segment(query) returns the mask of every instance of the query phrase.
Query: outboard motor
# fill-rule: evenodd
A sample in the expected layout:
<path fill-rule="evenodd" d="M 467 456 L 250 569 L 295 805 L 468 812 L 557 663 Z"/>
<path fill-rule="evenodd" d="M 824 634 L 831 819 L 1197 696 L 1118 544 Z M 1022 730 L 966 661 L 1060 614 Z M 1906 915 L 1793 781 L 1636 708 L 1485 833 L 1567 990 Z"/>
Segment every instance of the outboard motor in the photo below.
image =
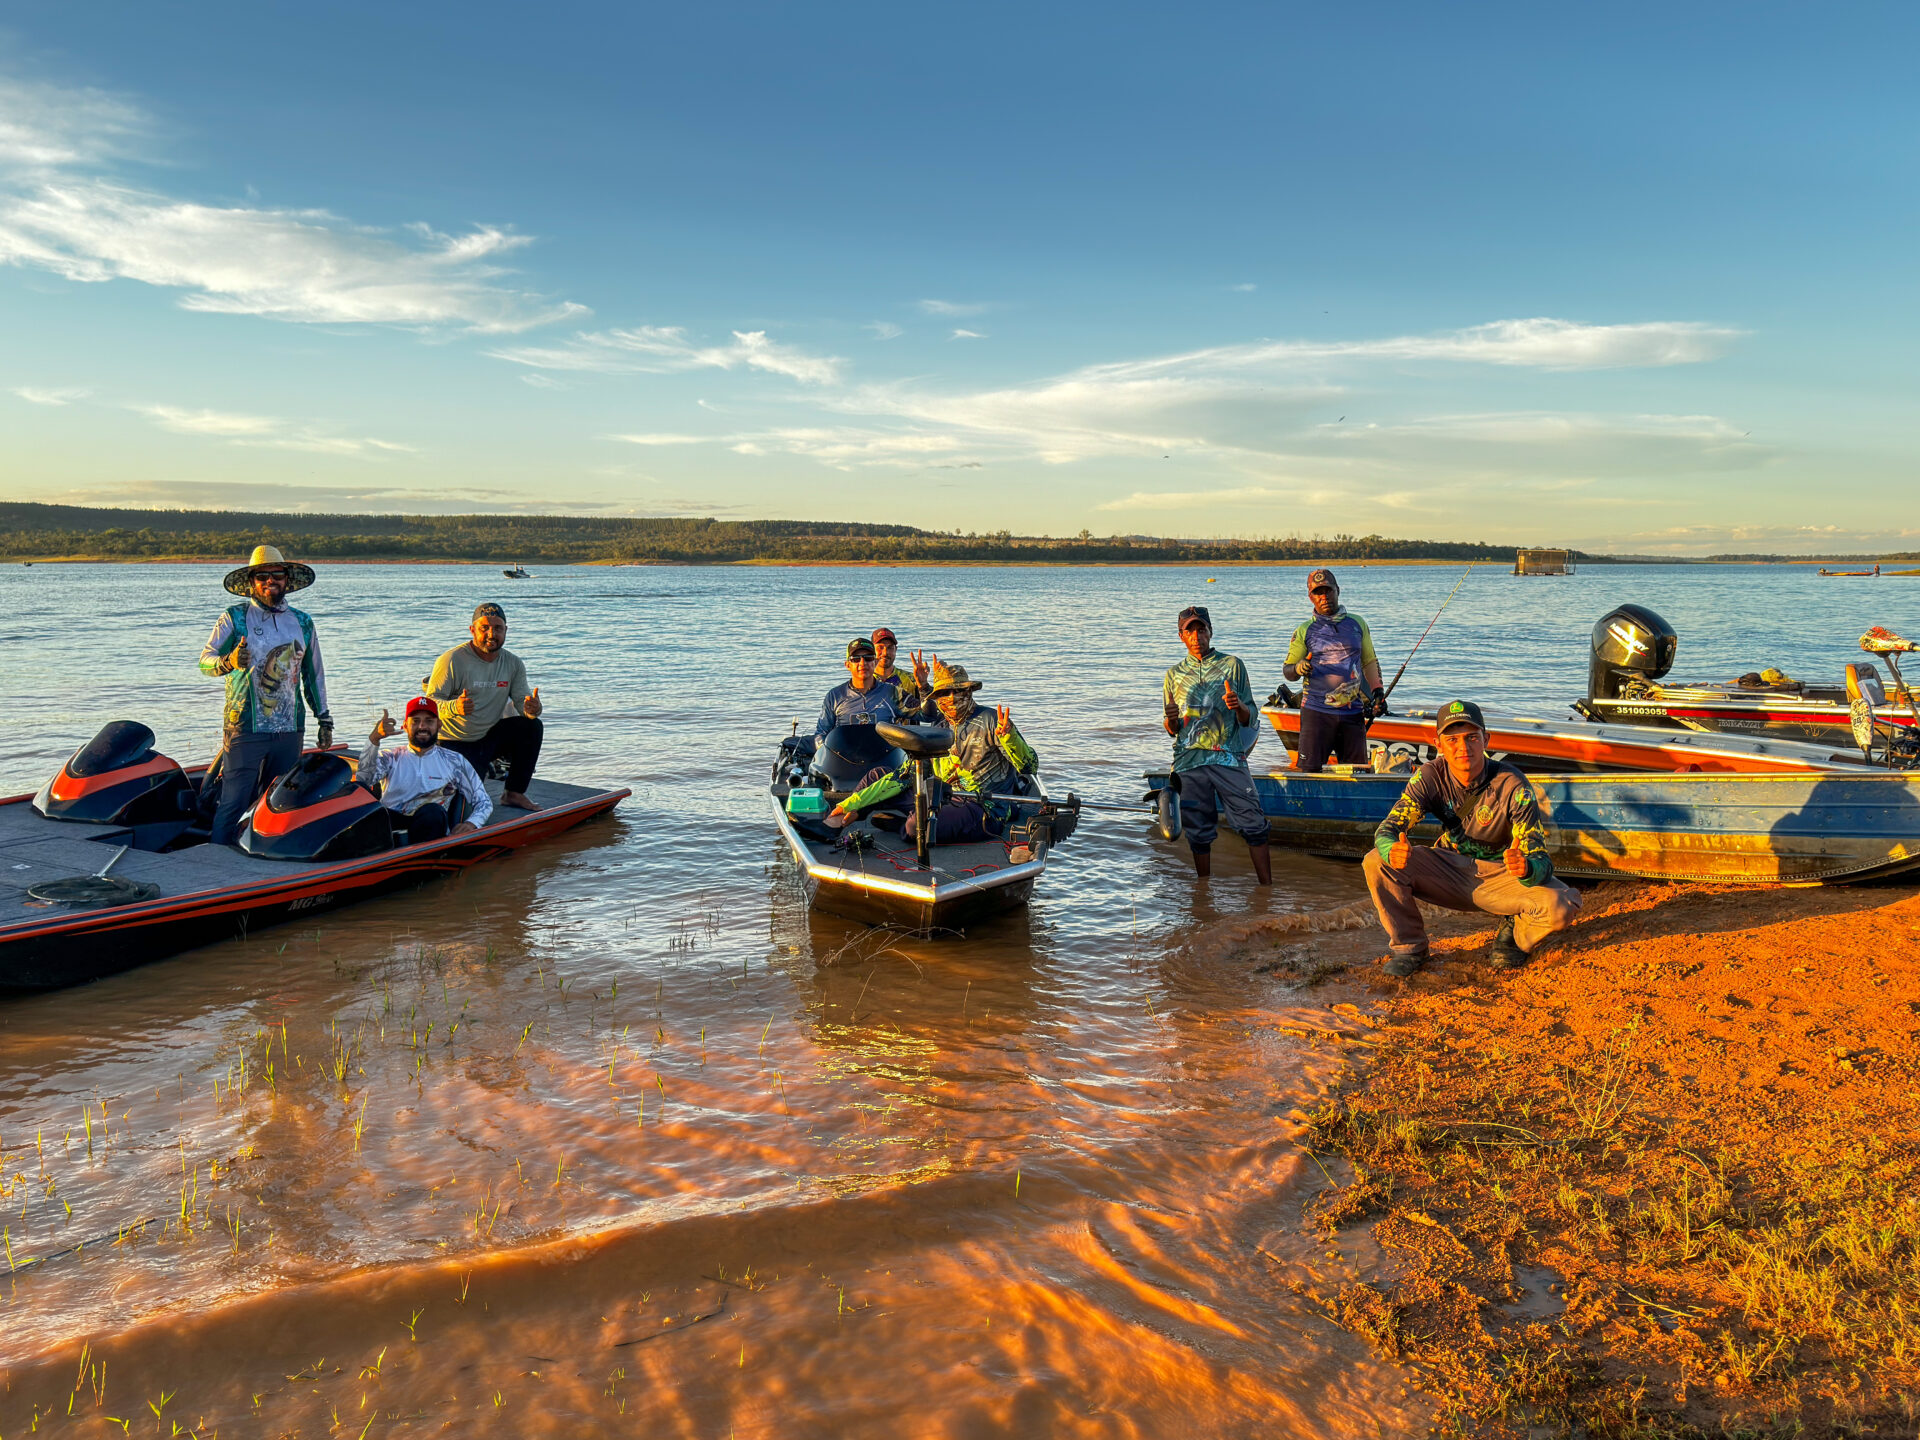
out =
<path fill-rule="evenodd" d="M 339 754 L 312 751 L 281 776 L 250 814 L 238 842 L 245 852 L 259 858 L 313 862 L 343 861 L 381 852 L 393 847 L 390 814 L 371 792 L 357 783 L 352 765 Z"/>
<path fill-rule="evenodd" d="M 1638 604 L 1623 604 L 1606 614 L 1592 629 L 1588 698 L 1593 699 L 1617 699 L 1627 683 L 1638 680 L 1655 681 L 1669 673 L 1676 659 L 1678 634 L 1661 616 Z"/>
<path fill-rule="evenodd" d="M 854 791 L 875 767 L 894 769 L 905 763 L 905 754 L 883 737 L 873 724 L 841 725 L 832 730 L 818 746 L 812 758 L 812 770 L 830 793 L 846 794 Z"/>
<path fill-rule="evenodd" d="M 35 796 L 32 806 L 47 819 L 116 826 L 177 825 L 183 828 L 196 806 L 195 790 L 179 763 L 154 750 L 155 735 L 145 724 L 123 720 L 108 723 L 93 739 L 76 751 Z"/>

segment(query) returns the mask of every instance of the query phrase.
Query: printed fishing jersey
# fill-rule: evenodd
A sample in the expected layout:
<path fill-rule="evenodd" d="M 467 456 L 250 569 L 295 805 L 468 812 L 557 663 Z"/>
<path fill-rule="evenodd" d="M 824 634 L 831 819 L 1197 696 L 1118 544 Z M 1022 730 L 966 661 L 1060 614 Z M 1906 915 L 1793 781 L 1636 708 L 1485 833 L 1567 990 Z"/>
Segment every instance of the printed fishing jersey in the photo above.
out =
<path fill-rule="evenodd" d="M 827 693 L 820 718 L 816 726 L 816 739 L 824 739 L 836 726 L 898 721 L 901 717 L 897 692 L 884 682 L 877 682 L 865 691 L 856 690 L 850 681 L 843 683 Z"/>
<path fill-rule="evenodd" d="M 1296 629 L 1286 657 L 1286 665 L 1298 665 L 1303 658 L 1312 657 L 1312 669 L 1307 678 L 1301 702 L 1303 707 L 1334 714 L 1359 714 L 1369 697 L 1363 666 L 1377 664 L 1369 628 L 1364 620 L 1339 606 L 1331 617 L 1313 616 Z"/>
<path fill-rule="evenodd" d="M 1537 799 L 1528 779 L 1511 764 L 1488 759 L 1476 785 L 1462 788 L 1443 758 L 1422 764 L 1376 831 L 1375 846 L 1384 859 L 1396 840 L 1430 814 L 1439 820 L 1444 831 L 1437 845 L 1477 861 L 1500 861 L 1507 849 L 1516 845 L 1526 857 L 1527 870 L 1520 883 L 1535 887 L 1552 878 L 1553 870 Z"/>
<path fill-rule="evenodd" d="M 419 753 L 406 743 L 386 750 L 371 742 L 361 753 L 356 777 L 359 783 L 380 794 L 382 804 L 389 810 L 410 815 L 427 804 L 441 804 L 452 817 L 483 826 L 492 813 L 493 805 L 472 765 L 461 755 L 437 744 Z"/>
<path fill-rule="evenodd" d="M 1238 700 L 1252 712 L 1255 708 L 1248 672 L 1239 658 L 1216 650 L 1197 661 L 1190 655 L 1166 671 L 1163 683 L 1163 704 L 1175 706 L 1181 717 L 1180 731 L 1174 738 L 1173 771 L 1179 773 L 1204 765 L 1246 766 L 1246 756 L 1258 735 L 1255 725 L 1242 726 L 1226 706 L 1224 697 L 1229 679 Z"/>
<path fill-rule="evenodd" d="M 918 719 L 932 715 L 933 707 L 930 692 L 920 688 L 910 671 L 895 667 L 890 674 L 880 679 L 879 683 L 894 690 L 897 713 L 904 719 Z"/>
<path fill-rule="evenodd" d="M 248 733 L 295 733 L 303 730 L 306 716 L 302 693 L 318 719 L 328 719 L 324 672 L 312 620 L 306 613 L 290 607 L 271 609 L 251 600 L 227 608 L 216 623 L 198 664 L 203 674 L 220 676 L 223 664 L 244 637 L 248 645 L 249 665 L 226 672 L 226 700 L 223 719 L 224 739 Z"/>
<path fill-rule="evenodd" d="M 954 738 L 951 752 L 932 761 L 932 772 L 955 790 L 983 796 L 996 790 L 1025 790 L 1024 777 L 1037 770 L 1037 754 L 1010 722 L 1007 736 L 997 736 L 997 711 L 976 706 L 970 715 L 953 726 Z M 912 765 L 910 761 L 869 785 L 844 802 L 851 808 L 860 808 L 912 790 Z M 988 815 L 998 822 L 1013 808 L 1004 802 L 982 801 Z"/>

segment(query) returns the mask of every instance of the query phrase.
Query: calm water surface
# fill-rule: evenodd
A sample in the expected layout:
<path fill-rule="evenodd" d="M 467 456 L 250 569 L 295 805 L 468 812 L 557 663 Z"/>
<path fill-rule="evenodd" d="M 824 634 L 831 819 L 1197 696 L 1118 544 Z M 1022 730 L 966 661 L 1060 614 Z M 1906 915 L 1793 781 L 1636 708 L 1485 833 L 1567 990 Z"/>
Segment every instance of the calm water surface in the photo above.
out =
<path fill-rule="evenodd" d="M 1416 1427 L 1398 1373 L 1376 1364 L 1277 1283 L 1260 1251 L 1296 1257 L 1307 1176 L 1285 1115 L 1336 1081 L 1339 1061 L 1281 1031 L 1307 997 L 1227 956 L 1209 937 L 1226 918 L 1344 903 L 1363 895 L 1357 868 L 1278 855 L 1273 892 L 1256 893 L 1238 842 L 1223 840 L 1208 887 L 1132 818 L 1088 818 L 1025 913 L 952 942 L 907 941 L 807 913 L 765 811 L 763 785 L 776 738 L 811 721 L 848 638 L 883 623 L 984 679 L 983 700 L 1010 704 L 1054 788 L 1124 800 L 1164 754 L 1157 676 L 1179 656 L 1172 616 L 1199 599 L 1265 694 L 1304 607 L 1302 570 L 1174 570 L 553 569 L 510 583 L 494 567 L 331 566 L 297 602 L 316 617 L 342 738 L 402 704 L 481 598 L 499 598 L 547 708 L 546 776 L 634 789 L 616 818 L 430 888 L 204 950 L 69 993 L 0 1003 L 0 1222 L 11 1271 L 0 1294 L 0 1435 L 34 1424 L 100 1434 L 102 1415 L 239 1435 L 491 1430 L 512 1435 L 1374 1435 Z M 1617 568 L 1552 581 L 1475 572 L 1411 670 L 1403 701 L 1463 693 L 1556 715 L 1584 686 L 1587 628 L 1621 599 L 1651 604 L 1681 630 L 1680 674 L 1721 675 L 1769 664 L 1830 679 L 1868 623 L 1920 630 L 1920 582 L 1821 580 L 1801 570 Z M 206 760 L 217 739 L 219 688 L 194 663 L 222 601 L 218 566 L 0 568 L 0 794 L 32 790 L 107 718 L 143 718 L 177 759 Z M 1344 572 L 1390 673 L 1460 572 L 1407 566 Z"/>

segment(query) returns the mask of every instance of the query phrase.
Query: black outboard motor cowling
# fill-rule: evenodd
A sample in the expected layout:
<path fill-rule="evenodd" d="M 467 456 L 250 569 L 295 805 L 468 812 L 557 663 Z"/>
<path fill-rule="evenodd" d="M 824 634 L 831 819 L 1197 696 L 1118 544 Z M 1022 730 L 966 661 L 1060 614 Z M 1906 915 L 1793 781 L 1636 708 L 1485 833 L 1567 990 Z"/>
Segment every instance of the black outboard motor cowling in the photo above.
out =
<path fill-rule="evenodd" d="M 194 808 L 194 789 L 178 762 L 154 750 L 155 737 L 150 728 L 138 722 L 124 720 L 109 722 L 90 742 L 78 749 L 37 794 L 31 804 L 44 818 L 102 825 L 133 826 L 184 822 Z"/>
<path fill-rule="evenodd" d="M 848 793 L 858 788 L 867 774 L 877 767 L 893 770 L 906 762 L 904 753 L 884 739 L 872 724 L 839 725 L 818 745 L 812 760 L 812 770 L 830 793 Z"/>
<path fill-rule="evenodd" d="M 389 812 L 371 792 L 356 782 L 353 767 L 339 754 L 310 751 L 280 777 L 250 814 L 237 843 L 249 854 L 260 858 L 312 862 L 343 861 L 392 849 L 393 833 Z"/>
<path fill-rule="evenodd" d="M 1677 656 L 1678 634 L 1661 616 L 1638 604 L 1622 604 L 1611 611 L 1592 628 L 1589 699 L 1616 699 L 1626 684 L 1636 680 L 1656 681 L 1670 672 Z"/>

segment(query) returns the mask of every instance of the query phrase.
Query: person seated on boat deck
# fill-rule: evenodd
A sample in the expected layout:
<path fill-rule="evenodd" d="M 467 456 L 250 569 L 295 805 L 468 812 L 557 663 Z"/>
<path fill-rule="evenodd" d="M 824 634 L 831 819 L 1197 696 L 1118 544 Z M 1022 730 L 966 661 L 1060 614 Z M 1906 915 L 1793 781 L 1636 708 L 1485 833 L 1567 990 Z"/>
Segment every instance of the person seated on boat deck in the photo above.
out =
<path fill-rule="evenodd" d="M 873 631 L 871 639 L 876 651 L 876 672 L 882 684 L 894 688 L 896 708 L 901 718 L 912 723 L 930 723 L 938 717 L 930 695 L 928 666 L 919 651 L 911 653 L 911 671 L 896 667 L 894 661 L 898 646 L 897 638 L 890 628 L 883 627 Z"/>
<path fill-rule="evenodd" d="M 438 704 L 429 697 L 416 697 L 404 708 L 406 745 L 382 750 L 381 741 L 402 731 L 386 709 L 369 735 L 368 744 L 360 756 L 357 773 L 359 783 L 378 794 L 389 812 L 400 844 L 411 844 L 474 831 L 488 822 L 493 806 L 474 768 L 465 757 L 440 742 L 441 724 Z"/>
<path fill-rule="evenodd" d="M 1421 765 L 1376 831 L 1374 847 L 1364 857 L 1363 872 L 1390 945 L 1384 969 L 1394 976 L 1412 975 L 1428 958 L 1428 939 L 1417 901 L 1506 917 L 1488 953 L 1495 968 L 1519 968 L 1542 939 L 1572 925 L 1581 907 L 1580 895 L 1554 876 L 1536 796 L 1528 779 L 1512 765 L 1486 757 L 1487 734 L 1481 709 L 1472 701 L 1454 700 L 1441 709 L 1437 729 L 1438 758 Z M 1435 847 L 1412 846 L 1407 833 L 1430 814 L 1440 821 L 1443 833 Z"/>
<path fill-rule="evenodd" d="M 867 637 L 857 637 L 847 644 L 845 664 L 851 678 L 827 692 L 815 733 L 816 742 L 822 740 L 838 726 L 901 720 L 897 690 L 881 682 L 878 668 L 876 647 Z"/>
<path fill-rule="evenodd" d="M 1209 608 L 1196 605 L 1183 608 L 1177 619 L 1178 633 L 1189 654 L 1163 676 L 1163 727 L 1175 745 L 1169 782 L 1179 796 L 1186 835 L 1198 879 L 1211 875 L 1211 848 L 1222 820 L 1245 839 L 1258 885 L 1271 885 L 1270 827 L 1246 760 L 1256 718 L 1248 699 L 1253 693 L 1247 669 L 1239 658 L 1213 649 Z"/>
<path fill-rule="evenodd" d="M 423 689 L 426 696 L 441 703 L 442 746 L 463 757 L 483 776 L 497 757 L 504 758 L 508 767 L 500 804 L 529 811 L 542 808 L 526 795 L 543 743 L 542 705 L 537 687 L 531 689 L 523 660 L 503 648 L 508 626 L 502 606 L 485 601 L 473 611 L 469 641 L 439 656 Z"/>
<path fill-rule="evenodd" d="M 975 843 L 1003 836 L 1015 807 L 1006 801 L 984 798 L 996 793 L 1025 794 L 1029 788 L 1027 777 L 1037 771 L 1038 755 L 1020 734 L 1006 705 L 991 711 L 977 706 L 972 697 L 983 682 L 972 681 L 963 666 L 944 664 L 933 655 L 930 672 L 931 696 L 954 739 L 949 753 L 932 761 L 932 772 L 954 791 L 934 815 L 933 840 L 943 844 Z M 890 771 L 878 766 L 865 777 L 861 787 L 826 816 L 826 824 L 837 829 L 847 825 L 863 809 L 914 790 L 913 766 L 910 762 Z M 916 821 L 910 817 L 904 830 L 910 839 L 918 839 Z"/>

